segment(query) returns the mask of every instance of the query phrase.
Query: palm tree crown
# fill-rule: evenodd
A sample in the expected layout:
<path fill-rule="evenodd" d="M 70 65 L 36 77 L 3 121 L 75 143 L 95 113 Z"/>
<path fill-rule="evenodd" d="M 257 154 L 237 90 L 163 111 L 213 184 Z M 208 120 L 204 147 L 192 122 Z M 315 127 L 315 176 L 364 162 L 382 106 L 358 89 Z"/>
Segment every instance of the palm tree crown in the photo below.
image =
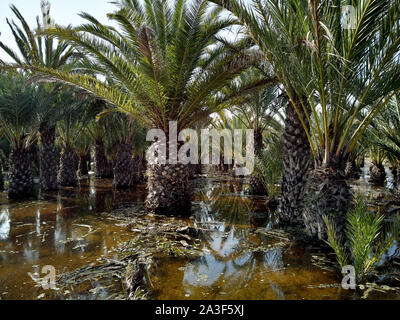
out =
<path fill-rule="evenodd" d="M 119 29 L 103 25 L 92 16 L 86 13 L 80 15 L 89 22 L 75 28 L 69 27 L 65 28 L 57 27 L 46 33 L 66 43 L 73 45 L 88 58 L 79 66 L 80 74 L 65 73 L 48 67 L 36 66 L 35 70 L 62 81 L 81 87 L 111 104 L 117 106 L 118 110 L 134 116 L 151 126 L 167 130 L 169 120 L 178 121 L 179 129 L 187 127 L 225 106 L 226 99 L 218 99 L 216 94 L 221 87 L 240 73 L 245 67 L 245 60 L 228 50 L 218 41 L 216 36 L 220 31 L 233 25 L 236 21 L 232 19 L 224 19 L 219 15 L 222 9 L 209 6 L 208 2 L 204 0 L 187 1 L 178 0 L 171 6 L 167 0 L 144 1 L 143 5 L 139 1 L 125 0 L 119 2 L 117 11 L 108 15 L 110 19 L 119 25 Z M 103 79 L 108 80 L 106 85 Z"/>
<path fill-rule="evenodd" d="M 331 158 L 343 156 L 351 151 L 374 117 L 388 102 L 393 95 L 400 90 L 400 66 L 399 61 L 400 45 L 399 2 L 390 0 L 352 1 L 333 0 L 329 1 L 313 0 L 293 0 L 289 1 L 269 0 L 264 1 L 252 0 L 250 7 L 241 0 L 215 0 L 236 15 L 246 27 L 246 31 L 263 53 L 265 58 L 271 65 L 276 76 L 283 85 L 303 124 L 316 162 L 320 165 L 329 165 Z M 355 9 L 350 26 L 344 23 L 344 10 L 349 5 Z M 363 121 L 357 121 L 360 114 Z M 305 116 L 300 116 L 304 110 Z"/>

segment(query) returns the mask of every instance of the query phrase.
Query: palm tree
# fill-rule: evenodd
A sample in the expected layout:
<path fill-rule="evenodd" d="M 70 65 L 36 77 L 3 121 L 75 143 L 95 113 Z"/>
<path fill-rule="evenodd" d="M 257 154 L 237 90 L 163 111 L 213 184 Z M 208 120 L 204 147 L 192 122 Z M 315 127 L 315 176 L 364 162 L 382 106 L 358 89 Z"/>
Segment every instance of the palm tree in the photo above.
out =
<path fill-rule="evenodd" d="M 81 177 L 86 176 L 89 174 L 89 170 L 91 158 L 91 148 L 93 144 L 93 141 L 90 136 L 86 129 L 80 135 L 79 139 L 76 140 L 74 144 L 74 148 L 78 157 L 78 175 Z"/>
<path fill-rule="evenodd" d="M 280 135 L 276 135 L 270 134 L 266 140 L 267 147 L 261 151 L 257 157 L 256 156 L 255 170 L 257 178 L 262 184 L 265 190 L 267 191 L 268 199 L 266 203 L 267 209 L 271 212 L 275 212 L 279 206 L 278 197 L 281 191 L 280 187 L 282 183 L 283 171 L 283 137 Z"/>
<path fill-rule="evenodd" d="M 213 139 L 213 143 L 210 147 L 210 151 L 215 149 L 220 151 L 220 163 L 218 167 L 219 171 L 224 172 L 228 172 L 233 169 L 236 165 L 234 161 L 235 157 L 234 150 L 232 156 L 233 154 L 232 164 L 225 163 L 225 156 L 224 152 L 225 148 L 225 138 L 230 139 L 223 130 L 228 130 L 230 135 L 232 130 L 238 130 L 242 131 L 242 138 L 245 139 L 245 133 L 246 127 L 244 121 L 241 120 L 239 116 L 232 115 L 231 116 L 227 110 L 223 110 L 217 113 L 217 117 L 213 119 L 208 119 L 211 123 L 211 127 L 221 132 L 223 139 L 215 141 Z"/>
<path fill-rule="evenodd" d="M 229 109 L 244 124 L 246 128 L 254 130 L 255 142 L 255 153 L 256 157 L 260 158 L 264 147 L 264 137 L 267 133 L 272 131 L 277 132 L 281 130 L 281 124 L 284 120 L 279 112 L 282 108 L 284 101 L 279 95 L 279 87 L 273 83 L 264 89 L 243 96 L 244 100 Z M 267 195 L 267 190 L 255 171 L 251 176 L 250 183 L 251 187 L 250 192 L 256 195 Z M 244 86 L 239 82 L 243 82 L 248 85 L 262 80 L 266 76 L 254 70 L 250 70 L 239 77 L 238 81 L 240 86 Z"/>
<path fill-rule="evenodd" d="M 42 0 L 41 4 L 42 12 L 42 23 L 37 16 L 37 30 L 31 29 L 22 14 L 16 7 L 12 5 L 11 9 L 20 23 L 19 27 L 13 20 L 7 22 L 14 37 L 18 52 L 14 51 L 0 40 L 0 47 L 16 64 L 37 65 L 49 68 L 67 70 L 75 63 L 77 55 L 67 44 L 61 41 L 55 43 L 51 38 L 38 34 L 47 28 L 51 27 L 53 23 L 50 14 L 50 3 Z M 58 99 L 58 94 L 60 86 L 52 84 L 46 84 L 42 94 L 47 96 L 46 100 L 53 98 L 53 103 L 48 103 L 41 108 L 37 109 L 38 115 L 40 119 L 40 169 L 42 190 L 49 191 L 58 189 L 57 178 L 57 160 L 58 158 L 55 146 L 56 132 L 56 124 L 59 119 Z"/>
<path fill-rule="evenodd" d="M 371 127 L 367 131 L 364 138 L 368 139 L 368 153 L 371 160 L 372 164 L 370 168 L 370 178 L 369 182 L 376 186 L 383 186 L 386 180 L 386 173 L 385 169 L 384 164 L 387 158 L 386 150 L 380 146 L 379 141 L 382 141 L 384 138 L 384 132 L 381 131 L 376 127 L 374 122 Z"/>
<path fill-rule="evenodd" d="M 395 182 L 397 184 L 398 174 L 398 170 L 400 158 L 400 140 L 399 136 L 400 132 L 400 95 L 398 94 L 393 97 L 386 109 L 381 112 L 373 123 L 373 129 L 371 130 L 373 134 L 373 138 L 368 141 L 373 144 L 372 148 L 379 150 L 379 153 L 375 152 L 375 158 L 382 153 L 392 165 L 392 171 Z M 382 176 L 386 175 L 383 165 L 383 161 L 376 161 L 373 157 L 375 168 L 371 168 L 371 173 L 374 172 L 381 173 L 378 175 Z"/>
<path fill-rule="evenodd" d="M 138 172 L 140 163 L 133 157 L 133 149 L 134 145 L 133 141 L 137 140 L 141 141 L 145 141 L 145 135 L 143 135 L 143 128 L 138 122 L 123 114 L 122 113 L 109 115 L 108 119 L 111 125 L 111 131 L 110 136 L 113 147 L 113 152 L 114 156 L 113 162 L 114 184 L 117 189 L 123 189 L 132 187 L 134 183 L 138 183 L 139 179 Z"/>
<path fill-rule="evenodd" d="M 133 0 L 123 0 L 118 3 L 119 10 L 107 16 L 119 25 L 119 29 L 103 25 L 88 13 L 80 14 L 89 22 L 75 28 L 70 27 L 66 28 L 57 27 L 47 33 L 76 47 L 90 59 L 83 63 L 81 71 L 86 68 L 89 74 L 80 74 L 68 73 L 46 67 L 36 66 L 32 69 L 54 79 L 76 85 L 117 107 L 119 111 L 126 113 L 145 123 L 151 128 L 160 129 L 169 134 L 169 121 L 177 121 L 179 131 L 190 126 L 214 112 L 227 106 L 226 99 L 219 99 L 216 94 L 220 88 L 239 74 L 251 62 L 224 47 L 216 37 L 220 31 L 233 25 L 236 20 L 220 17 L 221 8 L 211 8 L 206 0 L 177 0 L 172 4 L 166 0 L 147 0 L 143 3 Z M 148 181 L 149 195 L 147 199 L 147 208 L 153 211 L 170 211 L 174 209 L 188 209 L 190 205 L 190 196 L 187 169 L 184 165 L 171 165 L 149 164 L 148 169 Z M 106 83 L 94 75 L 99 75 L 112 81 Z"/>
<path fill-rule="evenodd" d="M 360 179 L 362 171 L 363 163 L 366 151 L 367 144 L 364 144 L 362 140 L 366 140 L 364 138 L 360 140 L 360 141 L 352 151 L 349 155 L 348 161 L 346 167 L 345 174 L 347 179 L 353 179 L 357 180 Z"/>
<path fill-rule="evenodd" d="M 39 128 L 39 124 L 35 115 L 36 107 L 39 103 L 38 93 L 33 86 L 28 85 L 26 80 L 21 74 L 0 74 L 0 126 L 3 134 L 9 142 L 11 147 L 9 158 L 8 191 L 8 196 L 12 199 L 19 199 L 32 195 L 34 184 L 32 166 L 31 147 L 34 145 Z"/>
<path fill-rule="evenodd" d="M 290 100 L 287 112 L 287 127 L 285 131 L 285 172 L 283 184 L 283 220 L 296 221 L 303 214 L 307 232 L 313 237 L 327 237 L 322 216 L 326 214 L 333 216 L 337 226 L 342 230 L 345 224 L 344 217 L 351 200 L 350 189 L 343 174 L 348 156 L 373 119 L 387 104 L 400 87 L 400 68 L 398 58 L 400 43 L 399 2 L 390 0 L 349 1 L 297 0 L 284 1 L 274 0 L 252 0 L 250 6 L 239 0 L 214 0 L 236 15 L 246 27 L 247 33 L 264 54 L 274 73 L 282 84 Z M 309 179 L 305 179 L 308 159 L 308 149 L 312 153 L 315 168 Z M 350 16 L 350 25 L 343 14 L 347 5 L 353 6 L 355 14 Z M 306 211 L 302 200 L 307 180 L 309 197 Z"/>
<path fill-rule="evenodd" d="M 106 144 L 108 148 L 110 144 L 110 138 L 109 134 L 112 130 L 110 124 L 109 119 L 103 119 L 98 120 L 94 120 L 90 122 L 87 128 L 88 132 L 90 136 L 94 142 L 94 148 L 95 156 L 94 154 L 95 166 L 95 176 L 98 178 L 113 178 L 112 161 L 107 158 L 106 151 Z M 96 110 L 105 110 L 105 105 L 101 100 L 96 100 L 95 105 Z M 97 109 L 100 107 L 102 109 Z"/>
<path fill-rule="evenodd" d="M 58 134 L 58 141 L 61 148 L 60 163 L 58 173 L 58 183 L 64 187 L 69 187 L 76 186 L 78 181 L 77 176 L 79 161 L 75 146 L 85 133 L 84 130 L 89 122 L 93 117 L 93 112 L 89 107 L 88 101 L 84 99 L 78 99 L 76 92 L 70 90 L 62 93 L 61 100 L 64 104 L 62 120 L 58 122 L 57 128 Z"/>

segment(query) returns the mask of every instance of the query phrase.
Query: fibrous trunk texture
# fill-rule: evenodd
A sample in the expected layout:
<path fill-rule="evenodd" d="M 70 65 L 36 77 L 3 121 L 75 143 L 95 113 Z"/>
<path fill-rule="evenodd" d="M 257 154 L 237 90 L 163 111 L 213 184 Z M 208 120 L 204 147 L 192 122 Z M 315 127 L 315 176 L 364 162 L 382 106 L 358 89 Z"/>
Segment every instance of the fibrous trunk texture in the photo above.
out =
<path fill-rule="evenodd" d="M 71 147 L 63 147 L 60 157 L 60 166 L 58 176 L 58 180 L 60 185 L 64 187 L 72 187 L 77 185 L 77 178 L 78 158 L 73 148 Z"/>
<path fill-rule="evenodd" d="M 89 151 L 88 151 L 86 154 L 82 155 L 79 156 L 79 160 L 78 171 L 80 176 L 85 176 L 89 174 L 90 153 Z"/>
<path fill-rule="evenodd" d="M 250 176 L 250 180 L 249 182 L 250 186 L 249 193 L 252 195 L 268 195 L 268 193 L 264 185 L 260 180 L 258 176 L 254 173 Z"/>
<path fill-rule="evenodd" d="M 302 213 L 304 205 L 303 200 L 304 200 L 305 188 L 308 176 L 310 165 L 310 149 L 308 140 L 303 126 L 292 104 L 290 102 L 286 110 L 283 153 L 284 169 L 284 174 L 282 184 L 282 199 L 280 217 L 281 224 L 290 224 L 297 225 L 302 223 Z M 305 123 L 308 125 L 302 108 L 300 105 L 298 108 Z"/>
<path fill-rule="evenodd" d="M 147 177 L 146 173 L 147 169 L 147 162 L 145 158 L 138 157 L 134 157 L 134 162 L 136 169 L 137 175 L 136 179 L 137 179 L 136 183 L 144 183 L 147 181 Z"/>
<path fill-rule="evenodd" d="M 386 173 L 383 164 L 372 164 L 371 168 L 370 169 L 370 178 L 369 182 L 376 186 L 383 186 L 385 182 L 386 178 Z"/>
<path fill-rule="evenodd" d="M 40 131 L 41 146 L 40 147 L 40 174 L 41 186 L 42 190 L 49 191 L 53 191 L 58 189 L 57 174 L 58 168 L 56 146 L 55 148 L 56 130 L 55 126 L 47 128 Z"/>
<path fill-rule="evenodd" d="M 162 214 L 167 213 L 176 215 L 189 212 L 191 204 L 189 182 L 189 169 L 187 165 L 180 164 L 174 165 L 168 164 L 164 165 L 160 164 L 147 164 L 148 189 L 149 193 L 146 202 L 147 209 L 153 212 Z"/>
<path fill-rule="evenodd" d="M 19 148 L 11 151 L 9 158 L 9 168 L 8 181 L 9 185 L 8 190 L 8 197 L 11 199 L 22 199 L 31 196 L 33 193 L 34 184 L 32 168 L 32 158 L 30 150 L 23 148 Z"/>
<path fill-rule="evenodd" d="M 99 178 L 111 178 L 113 177 L 112 166 L 109 162 L 106 157 L 105 152 L 104 142 L 102 141 L 96 141 L 95 146 L 95 157 L 96 177 Z"/>
<path fill-rule="evenodd" d="M 309 176 L 310 177 L 307 186 L 307 195 L 303 215 L 306 232 L 311 239 L 318 239 L 327 240 L 326 226 L 324 220 L 324 215 L 334 224 L 338 234 L 345 234 L 346 216 L 351 202 L 352 196 L 350 187 L 347 183 L 345 175 L 345 162 L 338 161 L 335 164 L 331 163 L 327 166 L 318 167 L 311 172 Z"/>
<path fill-rule="evenodd" d="M 114 163 L 114 184 L 117 189 L 122 189 L 131 187 L 134 183 L 135 177 L 137 174 L 134 169 L 134 164 L 132 158 L 132 145 L 124 143 L 119 143 L 117 147 L 117 157 Z"/>

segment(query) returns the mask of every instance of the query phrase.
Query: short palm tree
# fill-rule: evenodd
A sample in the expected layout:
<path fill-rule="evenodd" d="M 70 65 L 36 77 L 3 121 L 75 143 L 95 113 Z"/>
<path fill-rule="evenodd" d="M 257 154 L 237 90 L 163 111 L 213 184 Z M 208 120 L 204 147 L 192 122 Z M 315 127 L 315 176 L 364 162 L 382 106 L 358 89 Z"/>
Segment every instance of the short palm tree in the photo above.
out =
<path fill-rule="evenodd" d="M 106 152 L 107 147 L 109 147 L 111 141 L 109 134 L 112 130 L 110 121 L 107 119 L 101 118 L 103 119 L 94 119 L 88 124 L 87 131 L 91 138 L 94 142 L 94 151 L 95 173 L 96 178 L 113 178 L 112 164 L 112 160 L 107 157 Z M 104 112 L 105 105 L 102 101 L 96 100 L 95 104 L 95 108 Z M 98 109 L 99 107 L 102 109 Z"/>
<path fill-rule="evenodd" d="M 32 195 L 34 184 L 32 168 L 32 158 L 31 147 L 34 145 L 39 128 L 39 124 L 36 117 L 36 108 L 39 103 L 38 91 L 33 87 L 29 85 L 24 77 L 19 74 L 2 74 L 0 77 L 0 130 L 10 143 L 11 149 L 9 157 L 8 192 L 9 199 L 19 199 Z"/>
<path fill-rule="evenodd" d="M 60 161 L 58 173 L 58 183 L 64 187 L 71 187 L 76 186 L 78 181 L 77 176 L 79 161 L 78 155 L 75 148 L 78 140 L 82 139 L 85 134 L 84 130 L 91 119 L 93 119 L 93 113 L 87 100 L 81 98 L 79 99 L 74 91 L 69 90 L 62 93 L 62 101 L 64 105 L 63 111 L 62 120 L 58 122 L 57 128 L 58 134 L 58 141 L 61 148 Z"/>
<path fill-rule="evenodd" d="M 387 159 L 392 165 L 392 171 L 396 184 L 398 177 L 398 172 L 400 157 L 400 140 L 399 136 L 400 132 L 400 94 L 396 94 L 392 99 L 386 108 L 378 116 L 373 123 L 373 129 L 374 137 L 369 142 L 373 144 L 375 149 L 380 150 L 380 153 L 385 155 Z M 383 166 L 377 166 L 372 170 L 383 173 L 385 172 Z M 375 170 L 380 168 L 380 170 Z"/>
<path fill-rule="evenodd" d="M 225 99 L 219 99 L 216 94 L 221 87 L 234 78 L 251 62 L 230 50 L 220 43 L 216 37 L 220 31 L 230 27 L 235 23 L 234 19 L 221 17 L 221 8 L 211 8 L 206 0 L 178 0 L 172 3 L 166 0 L 148 0 L 141 2 L 134 0 L 117 2 L 118 10 L 107 16 L 119 25 L 118 29 L 104 25 L 88 14 L 80 14 L 89 22 L 75 28 L 64 28 L 58 27 L 46 33 L 75 46 L 90 59 L 79 69 L 90 73 L 79 74 L 67 73 L 49 67 L 36 66 L 32 69 L 54 79 L 72 84 L 83 88 L 124 112 L 147 124 L 151 128 L 157 128 L 169 133 L 169 121 L 177 121 L 179 131 L 190 126 L 214 112 L 225 107 L 227 103 Z M 153 211 L 171 211 L 175 209 L 189 209 L 190 203 L 187 168 L 183 165 L 149 164 L 148 169 L 148 181 L 149 195 L 147 199 L 147 208 Z M 106 83 L 93 75 L 100 75 L 111 81 Z"/>
<path fill-rule="evenodd" d="M 84 131 L 80 134 L 79 139 L 76 140 L 74 144 L 74 148 L 78 157 L 78 175 L 81 177 L 86 176 L 89 174 L 89 170 L 91 158 L 91 148 L 93 144 L 93 141 L 87 130 L 82 130 Z"/>
<path fill-rule="evenodd" d="M 324 218 L 328 231 L 328 243 L 334 251 L 340 268 L 342 269 L 345 265 L 350 265 L 354 266 L 356 273 L 357 283 L 364 283 L 374 276 L 378 276 L 377 271 L 378 267 L 389 263 L 388 259 L 384 259 L 390 249 L 395 246 L 400 234 L 400 216 L 395 217 L 389 222 L 385 222 L 385 216 L 374 212 L 370 212 L 366 200 L 360 196 L 356 198 L 355 206 L 347 213 L 346 222 L 347 225 L 346 230 L 347 244 L 344 240 L 343 234 L 337 233 L 336 226 L 326 217 Z"/>
<path fill-rule="evenodd" d="M 383 186 L 386 180 L 386 173 L 384 164 L 387 158 L 387 153 L 385 149 L 381 147 L 380 143 L 384 138 L 384 132 L 379 130 L 375 122 L 368 130 L 365 135 L 368 145 L 368 155 L 371 160 L 372 164 L 370 168 L 370 178 L 369 182 L 377 186 Z"/>
<path fill-rule="evenodd" d="M 37 30 L 33 30 L 29 25 L 21 13 L 13 4 L 11 8 L 19 22 L 19 26 L 13 21 L 6 20 L 14 37 L 19 52 L 15 51 L 4 43 L 0 41 L 0 47 L 16 64 L 37 65 L 57 69 L 68 70 L 76 61 L 77 56 L 73 49 L 64 42 L 60 41 L 55 43 L 51 38 L 37 34 L 52 26 L 52 21 L 50 13 L 50 6 L 49 2 L 41 0 L 42 18 L 42 22 L 37 16 Z M 61 86 L 52 84 L 40 85 L 43 86 L 42 94 L 46 96 L 46 100 L 53 99 L 53 103 L 48 103 L 37 109 L 38 116 L 40 120 L 40 169 L 42 189 L 47 191 L 56 190 L 58 186 L 57 181 L 57 160 L 58 158 L 55 146 L 56 124 L 59 119 L 60 113 L 58 107 L 59 103 L 58 94 Z"/>
<path fill-rule="evenodd" d="M 362 167 L 364 166 L 364 162 L 366 153 L 366 147 L 367 147 L 363 142 L 364 138 L 359 141 L 355 147 L 349 155 L 348 161 L 346 167 L 345 174 L 347 179 L 353 179 L 357 180 L 360 179 L 362 171 Z"/>
<path fill-rule="evenodd" d="M 266 205 L 269 211 L 275 212 L 279 205 L 278 197 L 281 191 L 280 188 L 282 182 L 283 172 L 283 154 L 282 150 L 283 142 L 282 136 L 278 135 L 279 136 L 269 135 L 267 143 L 267 147 L 261 151 L 259 155 L 256 157 L 255 170 L 257 178 L 260 181 L 267 192 L 268 198 Z"/>
<path fill-rule="evenodd" d="M 141 133 L 143 132 L 142 127 L 138 122 L 133 120 L 132 118 L 120 113 L 116 113 L 108 116 L 111 130 L 110 135 L 111 141 L 113 148 L 113 163 L 114 185 L 117 189 L 123 189 L 132 187 L 134 184 L 139 182 L 139 178 L 138 174 L 139 164 L 138 159 L 134 159 L 133 150 L 134 144 L 134 140 L 139 139 L 144 142 L 146 137 Z"/>
<path fill-rule="evenodd" d="M 343 173 L 348 156 L 375 116 L 386 106 L 390 99 L 400 88 L 400 66 L 398 57 L 400 50 L 400 26 L 399 22 L 400 2 L 389 0 L 358 1 L 354 0 L 292 0 L 288 1 L 270 0 L 251 0 L 251 7 L 240 0 L 213 0 L 235 14 L 246 27 L 247 33 L 264 54 L 265 61 L 269 63 L 274 73 L 283 86 L 290 101 L 286 116 L 286 123 L 284 155 L 285 172 L 283 184 L 283 198 L 282 219 L 294 222 L 300 220 L 303 214 L 307 232 L 313 237 L 326 237 L 326 230 L 322 217 L 326 212 L 335 217 L 337 226 L 342 230 L 345 224 L 344 218 L 351 200 L 350 190 Z M 310 149 L 316 165 L 310 179 L 306 178 L 308 155 Z M 310 198 L 305 211 L 303 202 L 305 185 L 308 180 Z M 354 9 L 349 21 L 343 13 L 350 4 Z"/>

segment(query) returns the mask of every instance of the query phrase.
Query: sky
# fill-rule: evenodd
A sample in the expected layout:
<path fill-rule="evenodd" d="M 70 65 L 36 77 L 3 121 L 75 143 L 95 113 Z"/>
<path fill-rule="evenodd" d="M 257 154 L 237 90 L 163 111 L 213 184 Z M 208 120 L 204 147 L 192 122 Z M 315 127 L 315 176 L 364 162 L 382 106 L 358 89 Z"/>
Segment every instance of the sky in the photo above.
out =
<path fill-rule="evenodd" d="M 51 0 L 51 14 L 56 23 L 62 25 L 69 25 L 67 24 L 77 25 L 85 21 L 77 15 L 80 12 L 87 12 L 106 24 L 108 24 L 107 13 L 114 11 L 115 5 L 109 3 L 110 0 Z M 14 15 L 10 9 L 10 5 L 13 4 L 18 8 L 32 29 L 36 28 L 36 17 L 41 15 L 40 0 L 0 0 L 0 40 L 15 49 L 14 39 L 6 22 L 6 18 L 11 18 L 16 20 Z M 7 61 L 10 61 L 7 55 L 0 50 L 0 59 Z"/>

